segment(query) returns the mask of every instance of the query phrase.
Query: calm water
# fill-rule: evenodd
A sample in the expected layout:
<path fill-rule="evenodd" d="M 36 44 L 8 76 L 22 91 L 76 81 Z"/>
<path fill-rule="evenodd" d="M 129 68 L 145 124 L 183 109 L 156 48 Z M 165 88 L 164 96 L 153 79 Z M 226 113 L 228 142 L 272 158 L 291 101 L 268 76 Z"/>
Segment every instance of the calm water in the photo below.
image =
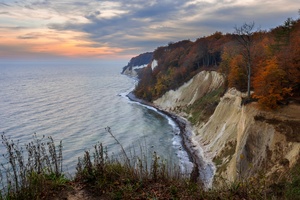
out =
<path fill-rule="evenodd" d="M 49 65 L 38 64 L 22 66 L 22 64 L 14 65 L 0 64 L 0 132 L 3 132 L 12 139 L 19 140 L 21 145 L 31 141 L 34 133 L 38 136 L 52 136 L 56 142 L 63 140 L 63 152 L 65 168 L 70 172 L 74 172 L 78 157 L 83 155 L 84 150 L 90 149 L 99 141 L 108 147 L 109 152 L 116 154 L 120 153 L 120 148 L 109 134 L 105 131 L 105 127 L 110 127 L 113 133 L 127 150 L 136 147 L 143 146 L 148 153 L 155 151 L 160 155 L 173 163 L 181 163 L 181 168 L 188 164 L 187 156 L 180 146 L 180 138 L 175 134 L 179 130 L 171 120 L 154 110 L 128 100 L 125 95 L 134 87 L 134 80 L 120 74 L 121 66 L 114 64 L 91 65 L 69 66 L 65 64 L 61 65 L 57 64 Z M 1 154 L 6 151 L 1 143 L 0 150 Z M 4 162 L 2 156 L 0 161 Z"/>

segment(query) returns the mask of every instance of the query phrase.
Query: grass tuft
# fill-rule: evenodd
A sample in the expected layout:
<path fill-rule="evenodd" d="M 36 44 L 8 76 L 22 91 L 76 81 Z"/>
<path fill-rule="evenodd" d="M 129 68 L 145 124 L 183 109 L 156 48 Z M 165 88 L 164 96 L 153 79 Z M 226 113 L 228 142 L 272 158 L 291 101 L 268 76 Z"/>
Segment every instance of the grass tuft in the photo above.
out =
<path fill-rule="evenodd" d="M 7 162 L 1 164 L 0 173 L 0 182 L 2 187 L 0 191 L 0 200 L 8 199 L 12 200 L 16 199 L 67 199 L 71 190 L 72 196 L 79 192 L 75 188 L 81 188 L 80 192 L 84 191 L 87 192 L 87 199 L 204 199 L 208 200 L 219 199 L 300 199 L 300 158 L 294 168 L 279 180 L 275 182 L 268 182 L 264 174 L 257 174 L 256 176 L 246 179 L 240 179 L 233 182 L 224 182 L 220 188 L 213 188 L 209 190 L 204 190 L 200 184 L 190 181 L 188 177 L 182 174 L 178 166 L 171 166 L 154 152 L 151 163 L 150 164 L 146 156 L 141 157 L 124 155 L 118 159 L 109 157 L 107 150 L 101 143 L 97 143 L 91 151 L 85 151 L 83 157 L 78 160 L 76 176 L 73 180 L 66 178 L 62 170 L 62 143 L 56 146 L 52 137 L 38 139 L 36 135 L 33 136 L 33 141 L 26 145 L 24 149 L 17 143 L 2 134 L 1 138 L 7 152 L 3 155 Z M 224 156 L 231 156 L 229 147 L 228 152 L 224 152 Z M 110 131 L 110 133 L 116 141 L 117 140 Z M 230 147 L 235 145 L 233 142 Z"/>
<path fill-rule="evenodd" d="M 0 199 L 29 199 L 46 196 L 64 185 L 67 181 L 64 176 L 62 169 L 62 142 L 56 147 L 52 137 L 38 139 L 35 133 L 33 136 L 33 141 L 25 145 L 25 149 L 19 145 L 19 143 L 9 139 L 3 133 L 1 136 L 2 144 L 6 149 L 6 153 L 2 155 L 7 162 L 1 164 L 0 174 L 1 174 L 0 180 L 2 186 Z"/>

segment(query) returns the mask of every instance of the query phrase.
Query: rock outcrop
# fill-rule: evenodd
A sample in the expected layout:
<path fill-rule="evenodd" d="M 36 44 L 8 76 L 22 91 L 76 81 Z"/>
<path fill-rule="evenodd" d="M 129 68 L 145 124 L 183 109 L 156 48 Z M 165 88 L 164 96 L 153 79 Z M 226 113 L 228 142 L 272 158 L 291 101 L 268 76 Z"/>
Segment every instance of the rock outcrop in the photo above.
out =
<path fill-rule="evenodd" d="M 266 176 L 270 178 L 276 173 L 284 172 L 285 168 L 292 167 L 299 158 L 300 148 L 300 142 L 298 134 L 300 130 L 300 105 L 290 105 L 277 111 L 262 111 L 258 109 L 256 103 L 252 103 L 245 106 L 241 105 L 243 94 L 231 88 L 222 98 L 214 113 L 206 124 L 200 127 L 195 127 L 195 140 L 203 144 L 206 152 L 211 155 L 216 165 L 217 170 L 216 183 L 220 183 L 221 180 L 235 181 L 238 178 L 246 178 L 254 175 L 258 172 L 265 172 Z"/>
<path fill-rule="evenodd" d="M 132 58 L 131 59 L 128 64 L 124 67 L 123 66 L 122 74 L 124 74 L 132 77 L 136 77 L 138 76 L 137 71 L 142 68 L 143 68 L 149 64 L 152 61 L 153 57 L 153 52 L 146 52 L 148 53 L 144 53 Z"/>
<path fill-rule="evenodd" d="M 214 185 L 219 185 L 224 181 L 233 181 L 239 178 L 245 178 L 250 177 L 260 172 L 264 172 L 267 178 L 271 179 L 275 174 L 278 176 L 294 165 L 299 158 L 300 148 L 300 106 L 296 104 L 291 104 L 276 111 L 261 111 L 255 102 L 246 105 L 242 105 L 242 98 L 246 95 L 232 88 L 224 94 L 216 108 L 206 123 L 198 123 L 194 125 L 193 132 L 193 139 L 195 146 L 201 146 L 205 153 L 206 157 L 214 161 L 216 168 L 216 173 Z M 183 113 L 181 108 L 192 105 L 199 99 L 211 91 L 216 89 L 223 84 L 222 76 L 216 72 L 201 72 L 191 80 L 175 91 L 169 91 L 162 97 L 154 102 L 157 106 L 169 111 L 174 112 L 182 116 L 186 117 L 191 113 Z M 188 108 L 184 111 L 188 112 Z"/>
<path fill-rule="evenodd" d="M 174 110 L 179 107 L 184 107 L 192 104 L 198 99 L 206 95 L 206 94 L 223 86 L 224 82 L 224 79 L 222 75 L 214 71 L 202 71 L 195 76 L 189 81 L 175 91 L 171 90 L 164 94 L 161 98 L 157 99 L 154 103 L 164 110 L 170 111 Z"/>

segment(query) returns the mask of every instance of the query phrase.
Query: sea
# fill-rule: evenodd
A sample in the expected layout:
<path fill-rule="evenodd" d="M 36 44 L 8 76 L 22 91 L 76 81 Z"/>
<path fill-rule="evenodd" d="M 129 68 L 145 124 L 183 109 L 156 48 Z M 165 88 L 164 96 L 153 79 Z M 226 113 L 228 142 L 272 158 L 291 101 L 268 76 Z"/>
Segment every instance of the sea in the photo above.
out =
<path fill-rule="evenodd" d="M 64 171 L 70 174 L 76 173 L 76 165 L 79 157 L 83 157 L 84 151 L 93 150 L 94 145 L 101 143 L 106 147 L 110 156 L 117 156 L 121 154 L 121 145 L 131 156 L 135 154 L 146 155 L 151 163 L 151 156 L 155 153 L 170 164 L 180 166 L 181 170 L 188 173 L 191 169 L 192 164 L 189 160 L 188 155 L 183 148 L 178 126 L 167 116 L 161 113 L 154 108 L 129 100 L 126 95 L 134 89 L 138 81 L 120 73 L 123 66 L 119 63 L 110 62 L 88 63 L 45 63 L 41 62 L 33 63 L 20 63 L 1 63 L 0 68 L 0 132 L 24 148 L 26 144 L 33 140 L 34 133 L 39 138 L 51 136 L 57 145 L 62 141 L 63 149 L 63 163 Z M 2 155 L 7 151 L 1 142 L 0 147 L 0 164 L 8 161 Z M 119 143 L 106 131 L 108 126 Z"/>

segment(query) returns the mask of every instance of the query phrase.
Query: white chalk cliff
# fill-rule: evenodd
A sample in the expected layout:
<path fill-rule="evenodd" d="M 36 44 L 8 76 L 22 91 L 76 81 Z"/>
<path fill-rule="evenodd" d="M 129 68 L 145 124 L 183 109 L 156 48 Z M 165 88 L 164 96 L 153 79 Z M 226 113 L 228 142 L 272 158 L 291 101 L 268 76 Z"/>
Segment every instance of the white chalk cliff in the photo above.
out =
<path fill-rule="evenodd" d="M 142 65 L 140 66 L 134 66 L 130 68 L 126 68 L 123 73 L 124 74 L 131 77 L 136 78 L 138 77 L 137 69 L 138 70 L 146 67 L 148 65 Z"/>
<path fill-rule="evenodd" d="M 267 177 L 271 178 L 275 173 L 279 174 L 284 173 L 286 169 L 293 166 L 299 157 L 300 151 L 300 106 L 297 104 L 291 104 L 276 111 L 262 111 L 258 109 L 256 102 L 245 105 L 241 105 L 243 94 L 231 87 L 221 98 L 214 112 L 206 123 L 197 123 L 193 129 L 193 141 L 198 145 L 202 146 L 207 157 L 212 159 L 216 166 L 216 173 L 214 185 L 219 185 L 224 181 L 233 181 L 239 178 L 249 177 L 254 175 L 257 171 L 264 172 Z M 217 89 L 224 84 L 223 76 L 215 72 L 202 71 L 196 76 L 177 90 L 168 92 L 158 100 L 154 101 L 154 104 L 161 108 L 178 114 L 185 117 L 190 113 L 183 113 L 181 108 L 185 107 L 192 104 L 198 99 L 202 97 L 210 91 Z"/>
<path fill-rule="evenodd" d="M 165 110 L 170 111 L 175 109 L 178 107 L 182 107 L 193 104 L 196 100 L 202 97 L 206 94 L 221 87 L 224 83 L 224 79 L 222 75 L 214 71 L 202 71 L 195 76 L 189 81 L 175 91 L 171 90 L 164 94 L 161 98 L 158 99 L 153 103 Z"/>

